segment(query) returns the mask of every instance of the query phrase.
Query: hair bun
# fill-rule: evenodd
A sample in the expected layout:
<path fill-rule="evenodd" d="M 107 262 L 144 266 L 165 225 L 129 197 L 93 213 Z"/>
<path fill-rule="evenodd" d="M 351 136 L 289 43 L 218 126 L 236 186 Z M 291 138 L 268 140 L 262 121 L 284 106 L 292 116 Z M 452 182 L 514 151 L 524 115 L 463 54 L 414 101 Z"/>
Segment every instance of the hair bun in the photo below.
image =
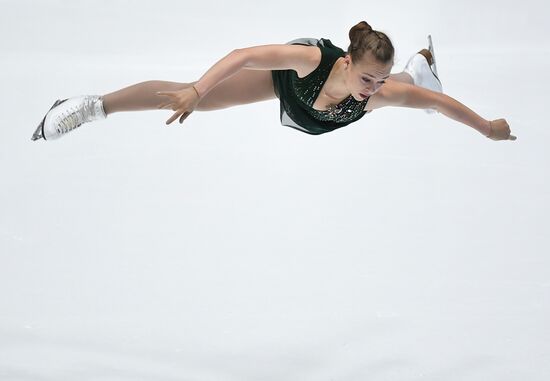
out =
<path fill-rule="evenodd" d="M 349 32 L 350 44 L 348 48 L 348 52 L 352 57 L 353 62 L 359 60 L 368 52 L 372 53 L 376 60 L 383 63 L 393 63 L 394 50 L 393 45 L 385 33 L 373 30 L 371 26 L 365 21 L 361 21 L 353 26 Z"/>
<path fill-rule="evenodd" d="M 351 29 L 349 33 L 349 35 L 350 41 L 354 41 L 358 39 L 358 34 L 367 34 L 373 31 L 372 27 L 365 21 L 361 21 L 353 27 Z"/>
<path fill-rule="evenodd" d="M 372 27 L 365 21 L 361 21 L 361 22 L 356 25 L 360 28 L 360 29 L 368 31 L 368 32 L 372 31 Z"/>

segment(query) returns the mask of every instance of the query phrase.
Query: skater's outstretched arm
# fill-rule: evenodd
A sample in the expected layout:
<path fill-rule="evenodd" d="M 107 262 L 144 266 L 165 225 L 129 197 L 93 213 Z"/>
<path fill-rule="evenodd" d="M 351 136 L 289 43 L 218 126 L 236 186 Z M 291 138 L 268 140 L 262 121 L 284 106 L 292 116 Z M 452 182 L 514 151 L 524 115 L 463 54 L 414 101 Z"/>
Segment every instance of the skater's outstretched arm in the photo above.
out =
<path fill-rule="evenodd" d="M 395 81 L 387 81 L 387 83 L 375 94 L 369 99 L 367 108 L 371 110 L 383 107 L 392 106 L 425 109 L 434 109 L 450 118 L 467 125 L 493 140 L 516 140 L 516 137 L 510 134 L 510 127 L 505 119 L 499 119 L 490 121 L 483 118 L 466 106 L 449 96 L 445 94 L 432 91 L 417 86 Z"/>
<path fill-rule="evenodd" d="M 239 71 L 244 68 L 252 70 L 284 70 L 289 69 L 301 71 L 315 62 L 316 56 L 321 53 L 316 49 L 309 47 L 297 45 L 271 44 L 238 49 L 233 51 L 218 61 L 191 87 L 175 91 L 165 91 L 157 92 L 157 95 L 169 97 L 169 101 L 159 104 L 158 108 L 172 109 L 176 112 L 165 124 L 170 124 L 179 117 L 180 124 L 196 107 L 203 97 L 219 84 Z"/>

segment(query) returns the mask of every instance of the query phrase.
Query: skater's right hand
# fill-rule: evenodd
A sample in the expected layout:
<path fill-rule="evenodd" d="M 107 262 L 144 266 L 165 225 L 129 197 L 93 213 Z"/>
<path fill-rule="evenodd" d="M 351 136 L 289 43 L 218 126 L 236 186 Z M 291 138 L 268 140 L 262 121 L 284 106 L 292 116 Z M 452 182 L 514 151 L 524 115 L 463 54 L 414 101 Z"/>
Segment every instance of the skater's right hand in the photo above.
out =
<path fill-rule="evenodd" d="M 510 134 L 511 132 L 509 125 L 505 119 L 499 119 L 488 122 L 490 123 L 490 132 L 487 137 L 491 139 L 496 141 L 501 140 L 515 140 L 518 138 L 515 136 Z"/>
<path fill-rule="evenodd" d="M 158 109 L 171 109 L 176 112 L 166 121 L 166 125 L 170 124 L 179 117 L 180 124 L 190 115 L 199 103 L 201 99 L 196 89 L 192 86 L 176 91 L 160 91 L 156 93 L 159 96 L 169 97 L 169 99 L 158 105 Z"/>

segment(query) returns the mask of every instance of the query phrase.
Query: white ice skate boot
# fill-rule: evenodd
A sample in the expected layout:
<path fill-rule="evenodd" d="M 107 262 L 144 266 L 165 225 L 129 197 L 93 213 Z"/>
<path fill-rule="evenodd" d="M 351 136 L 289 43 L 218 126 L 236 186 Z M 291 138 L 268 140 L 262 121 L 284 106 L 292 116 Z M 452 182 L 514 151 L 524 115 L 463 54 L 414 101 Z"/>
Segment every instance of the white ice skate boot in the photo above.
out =
<path fill-rule="evenodd" d="M 34 141 L 42 138 L 46 140 L 58 139 L 67 133 L 75 129 L 84 123 L 96 120 L 106 119 L 106 115 L 103 106 L 103 101 L 101 96 L 93 95 L 85 95 L 56 101 L 38 126 L 31 139 Z"/>
<path fill-rule="evenodd" d="M 428 36 L 429 50 L 423 49 L 412 57 L 408 62 L 404 70 L 407 73 L 411 76 L 415 85 L 437 92 L 443 92 L 442 85 L 438 76 L 435 60 L 435 56 L 431 36 Z M 426 112 L 431 113 L 435 113 L 435 110 L 427 109 Z"/>

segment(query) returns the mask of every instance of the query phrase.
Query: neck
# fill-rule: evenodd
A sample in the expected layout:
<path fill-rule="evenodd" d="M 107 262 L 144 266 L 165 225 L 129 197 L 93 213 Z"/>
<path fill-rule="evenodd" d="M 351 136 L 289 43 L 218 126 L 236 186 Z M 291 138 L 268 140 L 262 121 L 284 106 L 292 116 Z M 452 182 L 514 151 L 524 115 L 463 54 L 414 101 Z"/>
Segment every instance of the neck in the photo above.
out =
<path fill-rule="evenodd" d="M 345 70 L 346 70 L 343 57 L 339 57 L 335 63 L 332 71 L 331 71 L 327 80 L 327 85 L 324 90 L 325 95 L 330 98 L 337 100 L 339 100 L 349 95 L 350 93 L 347 88 L 345 82 Z"/>

